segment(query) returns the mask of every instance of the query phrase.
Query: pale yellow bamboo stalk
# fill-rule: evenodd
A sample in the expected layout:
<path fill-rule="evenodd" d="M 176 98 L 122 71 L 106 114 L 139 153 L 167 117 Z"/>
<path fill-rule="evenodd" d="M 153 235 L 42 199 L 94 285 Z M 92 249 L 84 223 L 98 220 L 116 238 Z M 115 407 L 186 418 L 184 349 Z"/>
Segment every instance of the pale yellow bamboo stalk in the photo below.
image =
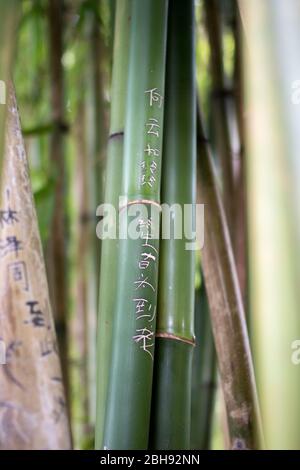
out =
<path fill-rule="evenodd" d="M 0 449 L 70 449 L 70 438 L 60 364 L 50 303 L 41 244 L 28 171 L 28 167 L 20 125 L 14 90 L 10 87 L 7 109 L 6 140 L 3 170 L 0 221 L 0 332 L 2 351 L 2 361 L 7 363 L 0 365 Z"/>
<path fill-rule="evenodd" d="M 245 36 L 244 59 L 246 156 L 246 169 L 249 236 L 249 266 L 252 339 L 260 400 L 267 448 L 271 450 L 295 450 L 300 448 L 300 371 L 293 354 L 300 336 L 300 317 L 299 313 L 300 297 L 300 196 L 299 133 L 300 111 L 298 99 L 294 94 L 300 74 L 300 63 L 299 48 L 300 34 L 299 27 L 300 17 L 299 0 L 291 0 L 287 2 L 260 0 L 238 0 Z"/>
<path fill-rule="evenodd" d="M 87 154 L 85 136 L 85 120 L 86 116 L 84 103 L 80 101 L 74 126 L 74 137 L 76 148 L 76 158 L 74 168 L 72 195 L 74 202 L 74 215 L 71 223 L 72 251 L 71 258 L 75 261 L 71 270 L 72 306 L 68 327 L 70 341 L 68 353 L 69 357 L 69 368 L 71 399 L 71 415 L 73 442 L 74 448 L 80 449 L 84 446 L 91 434 L 88 418 L 89 418 L 88 365 L 88 315 L 89 311 L 88 304 L 88 287 L 89 279 L 86 267 L 87 256 L 89 251 L 88 202 Z"/>

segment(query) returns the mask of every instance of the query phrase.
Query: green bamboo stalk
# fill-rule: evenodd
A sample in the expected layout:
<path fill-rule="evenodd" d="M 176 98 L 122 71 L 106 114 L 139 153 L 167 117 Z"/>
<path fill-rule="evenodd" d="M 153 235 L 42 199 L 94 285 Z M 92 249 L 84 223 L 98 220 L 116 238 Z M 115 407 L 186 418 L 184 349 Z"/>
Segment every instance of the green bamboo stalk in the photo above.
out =
<path fill-rule="evenodd" d="M 242 300 L 235 267 L 228 228 L 223 207 L 217 187 L 213 164 L 203 129 L 200 114 L 198 111 L 198 203 L 205 204 L 204 245 L 202 253 L 202 262 L 212 321 L 212 325 L 217 353 L 219 367 L 226 406 L 231 449 L 255 449 L 261 442 L 261 429 L 253 367 Z"/>
<path fill-rule="evenodd" d="M 157 449 L 188 449 L 190 445 L 191 391 L 192 358 L 194 345 L 194 315 L 195 251 L 186 249 L 187 238 L 177 239 L 172 235 L 170 239 L 161 239 L 160 257 L 158 312 L 156 333 L 155 366 L 151 432 L 151 446 Z M 195 82 L 194 1 L 169 0 L 169 25 L 167 59 L 166 99 L 164 136 L 162 202 L 171 206 L 176 203 L 184 215 L 184 204 L 195 204 L 196 200 L 196 86 Z M 175 211 L 174 224 L 179 222 Z"/>
<path fill-rule="evenodd" d="M 250 2 L 243 0 L 239 3 L 245 34 L 245 109 L 247 114 L 246 129 L 246 175 L 248 191 L 248 202 L 251 322 L 254 353 L 267 449 L 300 449 L 300 373 L 298 363 L 298 344 L 293 342 L 300 339 L 300 318 L 299 314 L 300 296 L 300 250 L 300 217 L 299 110 L 299 92 L 293 87 L 300 76 L 299 33 L 300 14 L 298 1 L 292 0 L 285 4 L 276 0 L 271 2 L 254 0 Z"/>
<path fill-rule="evenodd" d="M 130 13 L 131 0 L 118 0 L 116 9 L 112 83 L 111 92 L 111 111 L 110 134 L 108 143 L 105 190 L 104 202 L 112 204 L 118 210 L 120 190 L 122 182 L 123 152 L 125 111 L 127 83 Z M 111 359 L 112 330 L 115 304 L 115 296 L 111 291 L 117 280 L 118 239 L 107 239 L 101 241 L 101 265 L 98 324 L 97 333 L 97 393 L 96 416 L 95 447 L 100 450 L 103 446 L 103 438 L 108 382 Z"/>
<path fill-rule="evenodd" d="M 5 127 L 6 105 L 7 87 L 8 81 L 11 77 L 11 71 L 16 43 L 16 32 L 21 10 L 21 6 L 19 0 L 13 0 L 9 2 L 2 0 L 0 2 L 0 8 L 2 20 L 2 25 L 0 29 L 0 175 L 1 173 L 4 149 L 4 135 Z"/>
<path fill-rule="evenodd" d="M 234 186 L 233 163 L 233 155 L 230 137 L 230 133 L 227 109 L 227 99 L 228 91 L 226 87 L 222 53 L 223 49 L 222 42 L 222 35 L 221 22 L 217 0 L 204 0 L 205 15 L 207 32 L 210 46 L 211 60 L 212 95 L 213 103 L 213 117 L 216 125 L 217 135 L 217 145 L 220 156 L 221 167 L 222 171 L 222 191 L 224 206 L 230 232 L 232 234 L 234 211 L 235 208 L 233 194 Z"/>
<path fill-rule="evenodd" d="M 216 356 L 211 326 L 210 315 L 207 296 L 203 278 L 200 287 L 196 292 L 195 303 L 195 330 L 197 339 L 193 359 L 192 401 L 191 414 L 191 448 L 203 450 L 210 448 L 213 413 L 215 399 L 216 383 Z"/>
<path fill-rule="evenodd" d="M 116 286 L 112 286 L 111 295 L 116 296 L 115 322 L 113 336 L 113 351 L 105 422 L 104 447 L 110 449 L 145 449 L 148 445 L 155 331 L 155 319 L 157 295 L 158 260 L 158 240 L 160 201 L 160 169 L 162 142 L 164 105 L 163 101 L 165 68 L 167 11 L 168 1 L 154 0 L 133 0 L 131 11 L 131 26 L 127 106 L 125 130 L 123 180 L 122 189 L 124 197 L 123 206 L 120 211 L 120 228 L 124 231 L 127 223 L 136 222 L 138 239 L 134 239 L 130 236 L 120 239 L 120 245 L 118 269 L 118 282 Z"/>
<path fill-rule="evenodd" d="M 91 216 L 87 225 L 89 241 L 89 249 L 87 253 L 86 268 L 89 277 L 88 282 L 88 295 L 87 299 L 88 321 L 87 329 L 88 343 L 88 369 L 89 391 L 89 420 L 95 427 L 96 405 L 96 329 L 99 292 L 99 283 L 101 256 L 101 242 L 96 235 L 96 220 L 94 215 L 98 206 L 104 201 L 104 168 L 106 144 L 108 136 L 107 121 L 104 94 L 104 41 L 101 29 L 98 9 L 99 5 L 97 0 L 93 4 L 93 8 L 87 17 L 88 48 L 89 56 L 89 66 L 87 70 L 87 82 L 89 86 L 87 92 L 87 121 L 88 167 L 88 184 L 89 204 Z"/>

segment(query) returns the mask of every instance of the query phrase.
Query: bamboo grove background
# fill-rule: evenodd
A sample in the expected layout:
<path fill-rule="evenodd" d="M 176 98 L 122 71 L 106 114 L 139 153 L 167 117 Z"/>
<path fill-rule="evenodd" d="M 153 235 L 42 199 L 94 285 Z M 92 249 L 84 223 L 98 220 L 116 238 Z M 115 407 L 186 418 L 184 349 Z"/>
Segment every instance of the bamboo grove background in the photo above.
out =
<path fill-rule="evenodd" d="M 300 78 L 300 0 L 1 0 L 0 57 L 0 193 L 0 345 L 5 344 L 5 363 L 0 365 L 0 449 L 300 449 L 300 358 L 300 313 L 299 110 L 297 88 Z M 154 209 L 156 229 L 160 230 L 159 204 L 197 204 L 205 204 L 203 250 L 186 251 L 186 239 L 152 240 L 147 239 L 150 208 Z M 121 194 L 127 207 L 147 201 L 146 240 L 98 240 L 95 228 L 101 217 L 96 208 L 104 201 L 118 207 Z M 120 209 L 121 229 L 128 221 L 127 211 Z M 138 185 L 139 170 L 150 184 Z M 147 281 L 141 276 L 140 261 L 143 257 Z M 137 284 L 143 287 L 143 299 L 137 298 Z M 142 158 L 147 146 L 148 151 L 150 166 Z M 149 106 L 150 89 L 155 90 L 153 101 Z"/>

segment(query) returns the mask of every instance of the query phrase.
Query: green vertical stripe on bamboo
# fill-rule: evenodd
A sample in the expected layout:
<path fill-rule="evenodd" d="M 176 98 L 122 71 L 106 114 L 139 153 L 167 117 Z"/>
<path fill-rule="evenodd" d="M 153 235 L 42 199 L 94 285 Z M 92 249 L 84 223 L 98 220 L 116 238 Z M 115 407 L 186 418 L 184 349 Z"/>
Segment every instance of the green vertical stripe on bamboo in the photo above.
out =
<path fill-rule="evenodd" d="M 160 181 L 163 126 L 165 63 L 168 1 L 156 0 L 133 0 L 131 12 L 131 25 L 128 85 L 124 148 L 123 182 L 124 208 L 120 212 L 120 223 L 122 230 L 134 217 L 134 212 L 141 210 L 140 214 L 136 213 L 137 233 L 143 235 L 136 239 L 129 237 L 120 240 L 118 272 L 118 281 L 114 288 L 116 303 L 115 319 L 113 331 L 113 351 L 105 422 L 104 447 L 110 449 L 146 449 L 148 445 L 153 366 L 158 267 L 158 238 L 151 238 L 159 228 Z M 143 207 L 136 202 L 144 201 Z"/>
<path fill-rule="evenodd" d="M 157 334 L 151 432 L 151 447 L 158 449 L 188 449 L 190 445 L 191 388 L 191 373 L 194 333 L 195 251 L 187 249 L 187 244 L 192 241 L 185 236 L 178 240 L 173 232 L 170 238 L 161 240 L 160 259 Z M 170 0 L 169 7 L 167 61 L 166 98 L 164 136 L 162 198 L 162 204 L 175 205 L 179 212 L 171 212 L 170 222 L 183 228 L 183 217 L 189 215 L 189 222 L 193 223 L 193 216 L 184 212 L 185 204 L 194 205 L 196 198 L 196 108 L 194 26 L 194 1 Z"/>
<path fill-rule="evenodd" d="M 91 9 L 87 14 L 86 23 L 88 42 L 88 59 L 86 79 L 87 87 L 86 91 L 87 109 L 87 123 L 86 130 L 87 134 L 88 174 L 88 192 L 90 217 L 86 228 L 90 240 L 86 260 L 85 268 L 89 276 L 87 290 L 87 330 L 88 340 L 87 344 L 89 393 L 89 420 L 95 427 L 96 393 L 96 328 L 99 292 L 99 287 L 101 256 L 101 242 L 96 235 L 96 221 L 94 217 L 97 208 L 104 200 L 104 166 L 106 147 L 108 136 L 106 113 L 106 105 L 104 97 L 104 39 L 99 14 L 99 0 L 92 0 Z M 118 188 L 118 184 L 114 187 Z"/>
<path fill-rule="evenodd" d="M 204 279 L 202 278 L 200 289 L 197 289 L 195 299 L 195 330 L 197 339 L 193 357 L 192 394 L 191 419 L 191 449 L 205 450 L 210 448 L 212 425 L 214 403 L 216 384 L 216 357 L 211 325 L 207 294 L 205 287 Z"/>
<path fill-rule="evenodd" d="M 105 189 L 105 203 L 112 204 L 118 213 L 119 198 L 122 179 L 125 109 L 127 90 L 128 55 L 129 39 L 130 10 L 131 0 L 118 0 L 116 9 L 113 63 L 113 70 L 111 94 L 111 110 L 110 137 L 108 143 Z M 97 396 L 95 441 L 96 449 L 101 449 L 103 445 L 103 435 L 109 373 L 111 362 L 112 329 L 115 306 L 115 291 L 117 275 L 118 245 L 118 239 L 102 239 L 99 308 L 97 335 Z M 113 228 L 114 221 L 110 221 L 111 227 Z"/>

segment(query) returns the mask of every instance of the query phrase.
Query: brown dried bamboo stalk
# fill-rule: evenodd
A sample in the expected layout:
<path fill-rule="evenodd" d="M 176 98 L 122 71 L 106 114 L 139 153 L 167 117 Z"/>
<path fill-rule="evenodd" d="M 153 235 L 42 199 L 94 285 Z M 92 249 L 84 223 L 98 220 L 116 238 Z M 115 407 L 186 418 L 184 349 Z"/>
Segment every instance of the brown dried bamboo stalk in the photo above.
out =
<path fill-rule="evenodd" d="M 53 126 L 50 143 L 50 157 L 55 184 L 54 197 L 54 209 L 47 248 L 47 264 L 51 301 L 53 309 L 62 365 L 63 377 L 66 389 L 67 399 L 68 397 L 68 367 L 67 326 L 66 322 L 67 308 L 66 275 L 65 240 L 65 229 L 64 195 L 65 173 L 64 150 L 63 134 L 65 130 L 64 117 L 63 72 L 61 60 L 63 51 L 63 35 L 62 31 L 63 25 L 62 11 L 63 7 L 63 0 L 50 0 L 48 4 L 49 30 L 49 50 L 51 89 L 51 102 Z"/>
<path fill-rule="evenodd" d="M 230 438 L 230 449 L 252 449 L 257 448 L 260 435 L 260 421 L 253 367 L 242 300 L 235 267 L 228 228 L 214 173 L 213 163 L 204 134 L 199 111 L 198 109 L 198 128 L 197 132 L 198 150 L 198 188 L 197 203 L 205 205 L 204 244 L 202 255 L 202 262 L 212 321 L 213 330 L 220 372 L 226 407 Z"/>
<path fill-rule="evenodd" d="M 236 113 L 236 118 L 239 137 L 239 146 L 238 153 L 235 159 L 235 174 L 234 203 L 235 207 L 234 216 L 233 241 L 233 246 L 236 263 L 238 277 L 245 309 L 247 306 L 247 239 L 247 217 L 246 196 L 245 173 L 245 161 L 244 146 L 245 142 L 244 135 L 244 114 L 242 64 L 242 38 L 239 12 L 236 4 L 234 20 L 232 25 L 235 44 L 234 81 L 234 101 Z"/>
<path fill-rule="evenodd" d="M 0 232 L 0 332 L 2 351 L 5 349 L 4 365 L 0 365 L 0 449 L 70 449 L 70 437 L 60 365 L 50 303 L 43 256 L 28 171 L 28 167 L 13 87 L 9 88 L 9 102 L 7 106 L 6 145 L 2 181 Z"/>
<path fill-rule="evenodd" d="M 225 78 L 222 53 L 223 49 L 222 38 L 221 19 L 219 13 L 219 7 L 216 0 L 204 0 L 204 4 L 206 25 L 210 47 L 211 59 L 210 58 L 211 68 L 213 108 L 213 114 L 216 126 L 217 134 L 217 142 L 220 158 L 222 173 L 222 193 L 226 215 L 230 232 L 232 234 L 235 207 L 233 194 L 234 186 L 233 159 L 234 159 L 231 142 L 227 107 L 228 95 L 232 93 L 225 88 Z"/>

